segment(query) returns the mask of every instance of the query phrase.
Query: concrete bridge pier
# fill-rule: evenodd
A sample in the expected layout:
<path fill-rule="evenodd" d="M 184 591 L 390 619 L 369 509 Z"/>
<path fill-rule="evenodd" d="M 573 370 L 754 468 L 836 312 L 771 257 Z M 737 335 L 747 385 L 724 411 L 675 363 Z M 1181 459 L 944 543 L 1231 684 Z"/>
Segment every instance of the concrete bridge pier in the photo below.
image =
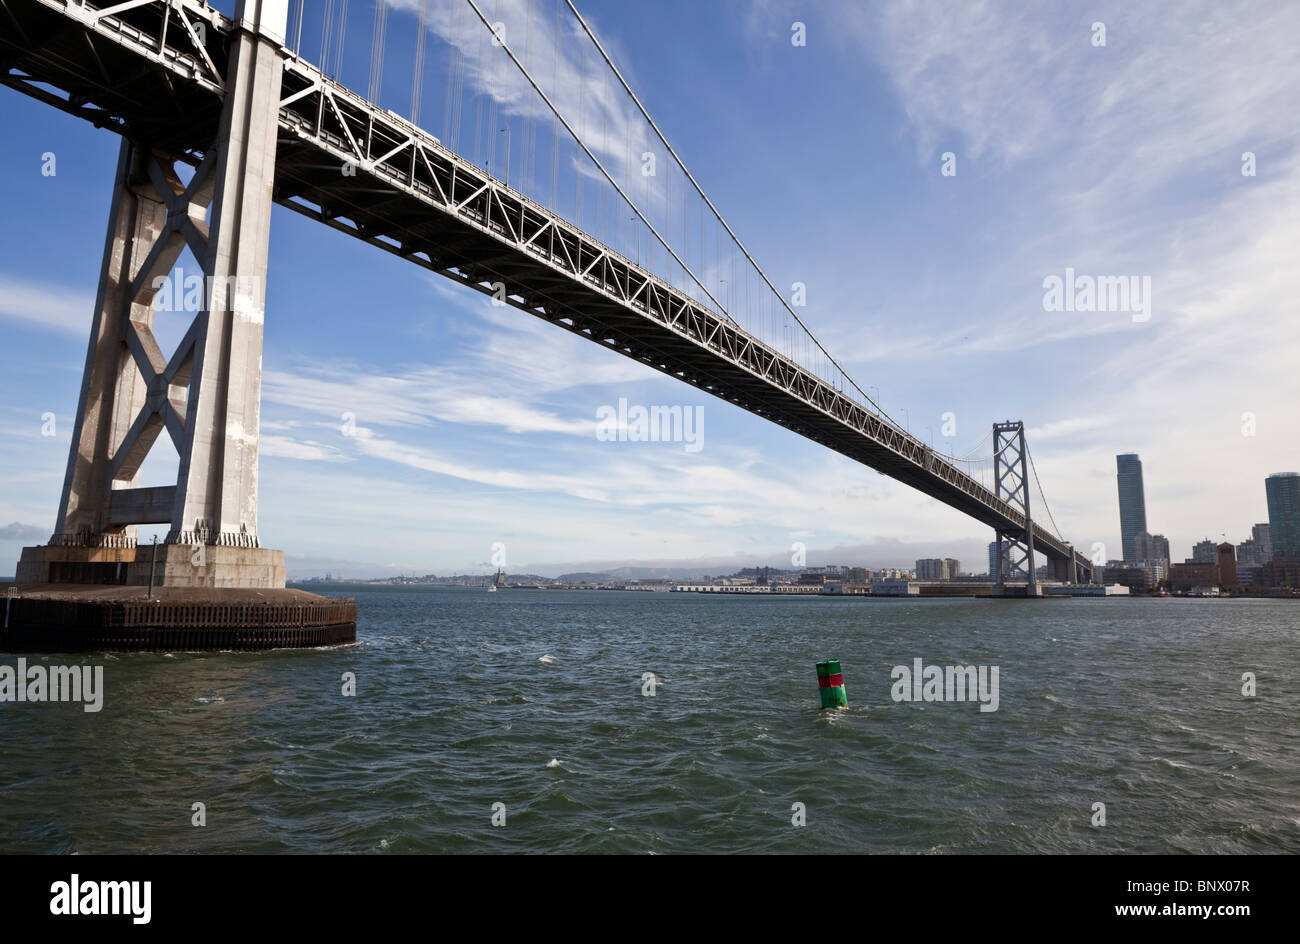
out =
<path fill-rule="evenodd" d="M 262 348 L 267 264 L 288 0 L 240 0 L 227 72 L 219 132 L 187 184 L 182 182 L 174 159 L 139 140 L 122 140 L 98 292 L 56 528 L 47 546 L 23 548 L 16 574 L 20 592 L 69 599 L 70 584 L 191 589 L 203 596 L 208 629 L 224 592 L 257 590 L 256 601 L 271 606 L 285 591 L 284 552 L 261 547 L 257 524 L 257 472 Z M 201 266 L 205 284 L 202 303 L 174 354 L 165 358 L 153 334 L 155 295 L 186 246 Z M 174 485 L 140 487 L 140 466 L 164 431 L 180 456 Z M 136 529 L 141 524 L 167 524 L 165 544 L 140 546 Z M 185 597 L 169 592 L 169 607 L 185 607 Z M 294 613 L 311 610 L 296 593 Z"/>
<path fill-rule="evenodd" d="M 1053 581 L 1070 584 L 1075 584 L 1079 582 L 1076 562 L 1072 558 L 1068 559 L 1063 558 L 1059 559 L 1049 559 L 1048 564 Z"/>

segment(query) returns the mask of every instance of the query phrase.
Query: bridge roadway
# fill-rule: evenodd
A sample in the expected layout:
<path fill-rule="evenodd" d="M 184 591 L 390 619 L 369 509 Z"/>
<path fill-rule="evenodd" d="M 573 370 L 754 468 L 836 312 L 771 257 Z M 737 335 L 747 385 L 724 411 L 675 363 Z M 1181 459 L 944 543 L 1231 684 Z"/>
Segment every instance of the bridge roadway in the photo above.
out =
<path fill-rule="evenodd" d="M 917 489 L 990 526 L 1023 539 L 1026 523 L 1020 510 L 941 457 L 926 445 L 701 304 L 446 148 L 433 136 L 325 77 L 316 67 L 286 51 L 273 198 L 280 204 L 489 295 L 504 284 L 507 303 L 798 433 Z M 0 82 L 60 109 L 150 145 L 158 155 L 197 166 L 216 137 L 233 21 L 193 0 L 152 0 L 84 6 L 80 0 L 0 0 Z M 1091 561 L 1037 525 L 1032 530 L 1034 549 L 1061 568 L 1073 557 L 1083 582 L 1091 577 Z"/>

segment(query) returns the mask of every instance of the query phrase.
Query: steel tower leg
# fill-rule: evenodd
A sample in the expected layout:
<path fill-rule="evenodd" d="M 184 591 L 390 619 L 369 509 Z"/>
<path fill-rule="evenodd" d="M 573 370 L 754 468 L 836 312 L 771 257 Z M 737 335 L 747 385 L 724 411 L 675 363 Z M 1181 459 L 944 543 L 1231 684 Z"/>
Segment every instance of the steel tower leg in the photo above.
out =
<path fill-rule="evenodd" d="M 266 279 L 282 70 L 282 52 L 278 44 L 257 34 L 259 27 L 268 28 L 282 41 L 287 19 L 287 0 L 243 0 L 235 18 L 242 24 L 232 52 L 218 142 L 211 230 L 202 263 L 209 285 L 207 305 L 196 321 L 190 418 L 180 450 L 179 473 L 167 542 L 257 548 L 257 474 L 262 348 Z"/>

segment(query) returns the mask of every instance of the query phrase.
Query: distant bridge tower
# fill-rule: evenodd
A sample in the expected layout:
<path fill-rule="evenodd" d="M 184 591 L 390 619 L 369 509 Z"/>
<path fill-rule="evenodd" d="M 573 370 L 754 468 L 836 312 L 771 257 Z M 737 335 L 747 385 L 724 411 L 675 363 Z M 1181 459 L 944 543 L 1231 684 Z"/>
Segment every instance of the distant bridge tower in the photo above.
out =
<path fill-rule="evenodd" d="M 224 83 L 224 97 L 216 139 L 201 149 L 204 156 L 187 185 L 176 174 L 177 159 L 145 141 L 123 137 L 93 321 L 55 533 L 47 547 L 25 548 L 18 569 L 18 582 L 145 583 L 156 566 L 158 586 L 284 587 L 284 552 L 261 548 L 257 527 L 257 471 L 265 289 L 288 0 L 239 0 Z M 174 354 L 166 359 L 153 336 L 155 280 L 167 275 L 186 246 L 201 265 L 206 289 L 200 308 Z M 141 463 L 164 430 L 180 455 L 175 485 L 138 487 Z M 152 563 L 152 548 L 136 548 L 136 525 L 168 524 L 166 541 Z"/>
<path fill-rule="evenodd" d="M 998 498 L 1007 502 L 1023 514 L 1025 524 L 1022 530 L 999 529 L 995 531 L 996 546 L 994 579 L 997 586 L 1003 588 L 1008 578 L 1017 579 L 1023 573 L 1027 581 L 1027 595 L 1038 596 L 1033 547 L 1033 525 L 1031 517 L 1027 470 L 1027 452 L 1025 444 L 1023 421 L 1007 421 L 993 424 L 993 447 L 995 492 Z M 1011 574 L 1004 573 L 1004 560 L 1009 563 Z M 1005 555 L 1001 551 L 1003 541 L 1007 541 L 1008 549 Z"/>

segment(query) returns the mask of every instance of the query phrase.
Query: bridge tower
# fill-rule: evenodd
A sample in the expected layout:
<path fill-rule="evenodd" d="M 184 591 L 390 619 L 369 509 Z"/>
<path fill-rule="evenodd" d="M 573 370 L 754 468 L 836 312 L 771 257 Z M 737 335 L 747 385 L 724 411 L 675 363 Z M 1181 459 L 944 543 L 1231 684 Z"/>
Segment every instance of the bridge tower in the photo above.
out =
<path fill-rule="evenodd" d="M 1032 597 L 1037 596 L 1037 589 L 1033 545 L 1033 531 L 1027 473 L 1027 453 L 1025 443 L 1023 421 L 1005 421 L 993 424 L 993 447 L 995 492 L 998 498 L 1007 502 L 1023 514 L 1025 523 L 1023 530 L 999 529 L 995 531 L 995 583 L 998 588 L 1003 589 L 1009 576 L 1016 580 L 1023 574 L 1027 582 L 1027 594 Z M 1005 540 L 1008 545 L 1006 559 L 1010 567 L 1010 574 L 1004 572 L 1002 546 Z"/>
<path fill-rule="evenodd" d="M 257 529 L 257 469 L 265 287 L 288 0 L 240 0 L 236 12 L 218 132 L 186 185 L 176 173 L 176 159 L 139 140 L 122 138 L 99 285 L 56 528 L 47 547 L 24 548 L 16 575 L 20 584 L 81 583 L 223 588 L 284 588 L 284 552 L 262 548 Z M 203 270 L 205 288 L 200 308 L 174 354 L 165 358 L 153 335 L 153 302 L 161 282 L 187 245 Z M 140 464 L 164 431 L 180 457 L 175 485 L 138 487 Z M 137 548 L 136 526 L 142 524 L 167 524 L 165 545 Z"/>

